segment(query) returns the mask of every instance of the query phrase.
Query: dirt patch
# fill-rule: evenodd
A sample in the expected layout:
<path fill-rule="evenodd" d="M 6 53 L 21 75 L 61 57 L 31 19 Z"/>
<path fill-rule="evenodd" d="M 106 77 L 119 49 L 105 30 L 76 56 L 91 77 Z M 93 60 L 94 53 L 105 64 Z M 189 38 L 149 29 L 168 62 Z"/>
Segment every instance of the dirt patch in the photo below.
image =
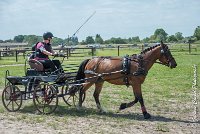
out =
<path fill-rule="evenodd" d="M 55 134 L 61 133 L 74 134 L 89 134 L 100 133 L 117 134 L 121 133 L 125 134 L 136 133 L 142 133 L 157 134 L 163 133 L 167 134 L 176 133 L 192 134 L 190 133 L 199 134 L 200 132 L 200 115 L 199 111 L 200 107 L 196 107 L 197 109 L 196 114 L 194 111 L 195 105 L 193 105 L 192 101 L 187 102 L 182 102 L 177 98 L 166 100 L 163 98 L 157 99 L 157 100 L 149 98 L 145 96 L 146 105 L 148 110 L 152 117 L 148 120 L 144 119 L 140 109 L 139 103 L 132 107 L 119 112 L 117 112 L 122 100 L 119 95 L 115 94 L 107 98 L 102 94 L 102 104 L 109 112 L 105 114 L 101 114 L 96 110 L 96 106 L 92 94 L 94 92 L 89 92 L 85 101 L 84 106 L 87 107 L 80 111 L 77 111 L 75 108 L 69 107 L 63 102 L 61 98 L 59 100 L 59 106 L 53 114 L 49 115 L 44 115 L 36 114 L 32 101 L 23 102 L 22 108 L 17 112 L 7 112 L 4 108 L 0 99 L 0 134 L 14 134 L 18 133 L 23 134 L 42 133 Z M 128 102 L 132 96 L 129 98 L 123 98 L 123 100 Z M 112 97 L 117 98 L 119 100 L 112 99 Z M 108 93 L 104 93 L 105 95 Z M 122 97 L 125 95 L 121 95 Z"/>
<path fill-rule="evenodd" d="M 152 118 L 148 120 L 143 119 L 143 116 L 139 113 L 132 113 L 135 112 L 133 109 L 126 110 L 119 113 L 111 112 L 106 114 L 102 114 L 96 113 L 95 109 L 83 111 L 83 113 L 75 111 L 75 109 L 65 109 L 67 113 L 62 112 L 61 114 L 45 115 L 39 115 L 32 113 L 20 113 L 22 112 L 10 113 L 6 112 L 0 113 L 0 128 L 1 134 L 12 134 L 21 133 L 19 134 L 45 133 L 51 134 L 64 133 L 90 134 L 97 133 L 111 133 L 115 134 L 120 133 L 126 134 L 133 133 L 196 133 L 196 134 L 200 133 L 200 122 L 193 123 L 191 116 L 184 114 L 177 116 L 179 114 L 172 112 L 167 112 L 161 111 L 162 114 L 157 115 L 155 111 L 152 111 Z"/>

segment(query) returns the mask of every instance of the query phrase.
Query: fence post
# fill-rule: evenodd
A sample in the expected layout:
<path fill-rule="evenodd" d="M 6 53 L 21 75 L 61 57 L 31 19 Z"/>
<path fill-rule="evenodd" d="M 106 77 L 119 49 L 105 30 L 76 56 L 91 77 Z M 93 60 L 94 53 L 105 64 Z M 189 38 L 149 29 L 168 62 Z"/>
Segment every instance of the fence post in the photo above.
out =
<path fill-rule="evenodd" d="M 68 48 L 68 53 L 70 57 L 71 55 L 71 48 Z"/>
<path fill-rule="evenodd" d="M 1 59 L 1 50 L 0 52 L 0 61 Z"/>
<path fill-rule="evenodd" d="M 191 39 L 188 40 L 189 46 L 189 53 L 191 53 Z"/>
<path fill-rule="evenodd" d="M 142 45 L 142 50 L 141 51 L 145 50 L 144 49 L 144 45 Z"/>
<path fill-rule="evenodd" d="M 118 44 L 118 55 L 119 57 L 120 46 Z"/>
<path fill-rule="evenodd" d="M 191 53 L 191 43 L 189 41 L 189 53 Z"/>
<path fill-rule="evenodd" d="M 69 56 L 68 48 L 66 49 L 67 51 L 67 58 L 68 60 Z"/>
<path fill-rule="evenodd" d="M 92 54 L 93 57 L 94 55 L 94 47 L 91 48 Z"/>
<path fill-rule="evenodd" d="M 25 52 L 27 51 L 24 51 L 23 53 L 23 57 L 25 60 Z"/>
<path fill-rule="evenodd" d="M 16 57 L 16 62 L 18 62 L 17 51 L 18 50 L 15 51 Z"/>

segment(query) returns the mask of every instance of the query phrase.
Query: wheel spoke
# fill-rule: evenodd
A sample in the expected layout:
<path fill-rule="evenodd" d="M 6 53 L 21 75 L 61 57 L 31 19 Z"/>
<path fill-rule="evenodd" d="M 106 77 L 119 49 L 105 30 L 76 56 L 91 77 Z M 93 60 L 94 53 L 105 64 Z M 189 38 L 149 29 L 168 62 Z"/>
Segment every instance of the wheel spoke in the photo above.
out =
<path fill-rule="evenodd" d="M 66 101 L 67 101 L 73 96 L 70 95 Z"/>
<path fill-rule="evenodd" d="M 17 104 L 18 107 L 19 105 L 16 100 L 15 102 L 14 100 L 15 104 Z"/>
<path fill-rule="evenodd" d="M 12 100 L 12 111 L 14 111 L 14 104 Z"/>
<path fill-rule="evenodd" d="M 9 104 L 10 106 L 11 99 L 6 106 L 7 108 Z"/>
<path fill-rule="evenodd" d="M 45 103 L 42 108 L 43 113 L 45 113 L 44 108 L 45 110 Z"/>

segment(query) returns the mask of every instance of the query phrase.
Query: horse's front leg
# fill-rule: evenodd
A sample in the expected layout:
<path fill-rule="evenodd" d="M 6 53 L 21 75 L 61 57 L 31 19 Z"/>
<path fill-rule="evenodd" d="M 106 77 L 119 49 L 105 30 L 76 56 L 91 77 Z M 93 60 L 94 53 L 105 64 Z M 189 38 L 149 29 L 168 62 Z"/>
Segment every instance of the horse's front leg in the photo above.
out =
<path fill-rule="evenodd" d="M 131 87 L 133 87 L 134 97 L 135 95 L 135 100 L 129 103 L 122 103 L 120 106 L 120 110 L 127 108 L 132 106 L 139 101 L 141 105 L 141 109 L 145 119 L 148 119 L 152 116 L 148 113 L 147 112 L 147 111 L 145 107 L 142 95 L 141 88 L 141 84 L 135 84 L 135 85 Z"/>
<path fill-rule="evenodd" d="M 121 110 L 131 107 L 138 102 L 138 98 L 136 97 L 135 96 L 135 100 L 131 102 L 127 103 L 122 103 L 120 106 L 119 110 Z"/>
<path fill-rule="evenodd" d="M 139 98 L 138 99 L 141 105 L 141 109 L 145 119 L 147 119 L 151 118 L 151 116 L 147 111 L 145 107 L 142 95 L 137 97 Z"/>
<path fill-rule="evenodd" d="M 133 88 L 135 95 L 135 96 L 138 100 L 140 102 L 141 108 L 143 114 L 145 119 L 147 119 L 151 118 L 151 116 L 147 111 L 145 107 L 144 102 L 142 95 L 141 88 L 141 84 L 135 84 L 134 86 L 134 90 Z"/>

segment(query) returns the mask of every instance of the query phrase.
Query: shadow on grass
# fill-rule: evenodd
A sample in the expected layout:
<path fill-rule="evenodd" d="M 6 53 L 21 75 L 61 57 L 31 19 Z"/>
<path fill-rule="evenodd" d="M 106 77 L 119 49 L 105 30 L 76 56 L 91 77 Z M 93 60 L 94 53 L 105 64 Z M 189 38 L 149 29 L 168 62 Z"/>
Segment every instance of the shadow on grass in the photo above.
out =
<path fill-rule="evenodd" d="M 59 116 L 78 117 L 94 117 L 96 118 L 104 116 L 107 117 L 118 119 L 136 120 L 139 121 L 149 121 L 154 122 L 152 121 L 167 122 L 174 122 L 191 123 L 196 123 L 200 124 L 200 121 L 195 122 L 191 121 L 184 120 L 178 119 L 169 118 L 161 116 L 153 115 L 152 114 L 150 119 L 144 119 L 143 115 L 140 113 L 131 113 L 125 114 L 113 112 L 103 113 L 98 112 L 97 109 L 89 108 L 84 108 L 80 110 L 75 109 L 77 108 L 66 106 L 58 106 L 57 109 L 51 114 L 47 116 Z M 32 105 L 28 105 L 30 106 L 26 106 L 22 109 L 18 111 L 22 113 L 26 113 L 35 114 L 36 112 L 36 108 Z"/>
<path fill-rule="evenodd" d="M 189 55 L 200 55 L 200 53 L 189 53 L 191 54 L 186 54 Z"/>

